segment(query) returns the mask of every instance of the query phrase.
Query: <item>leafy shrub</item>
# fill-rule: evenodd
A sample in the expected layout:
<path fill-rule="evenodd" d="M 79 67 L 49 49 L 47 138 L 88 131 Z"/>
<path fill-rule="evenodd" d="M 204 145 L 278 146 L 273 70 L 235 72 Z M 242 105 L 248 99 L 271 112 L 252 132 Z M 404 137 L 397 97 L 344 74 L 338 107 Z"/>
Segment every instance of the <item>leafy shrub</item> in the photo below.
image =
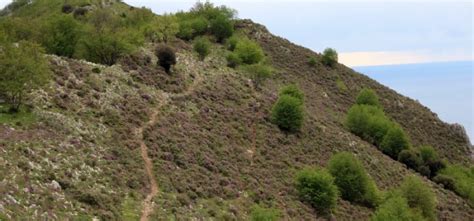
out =
<path fill-rule="evenodd" d="M 408 149 L 410 144 L 407 137 L 405 133 L 401 127 L 397 125 L 393 125 L 388 131 L 386 135 L 385 135 L 381 144 L 380 147 L 383 152 L 393 158 L 396 159 L 401 151 L 405 149 Z"/>
<path fill-rule="evenodd" d="M 111 65 L 115 64 L 117 60 L 130 51 L 128 45 L 121 39 L 117 37 L 111 33 L 105 32 L 104 33 L 98 32 L 95 36 L 91 35 L 87 35 L 79 41 L 78 57 L 83 58 L 87 60 L 92 62 L 99 63 L 107 65 Z"/>
<path fill-rule="evenodd" d="M 165 43 L 174 38 L 179 31 L 179 24 L 177 19 L 175 15 L 164 14 L 164 15 L 157 17 L 153 25 L 156 31 L 156 38 L 160 41 L 166 42 Z"/>
<path fill-rule="evenodd" d="M 420 215 L 409 208 L 407 201 L 405 198 L 398 194 L 393 196 L 392 196 L 385 201 L 375 212 L 373 216 L 371 217 L 371 221 L 422 221 L 424 220 Z"/>
<path fill-rule="evenodd" d="M 328 66 L 333 67 L 337 64 L 338 60 L 338 55 L 336 51 L 334 49 L 330 48 L 326 48 L 323 52 L 322 59 L 322 63 Z"/>
<path fill-rule="evenodd" d="M 242 62 L 242 61 L 239 56 L 234 53 L 231 53 L 226 56 L 227 64 L 228 67 L 234 68 L 241 64 Z"/>
<path fill-rule="evenodd" d="M 412 149 L 405 149 L 407 150 L 402 150 L 398 155 L 398 161 L 405 164 L 406 165 L 410 168 L 417 170 L 418 168 L 422 163 L 422 161 L 419 153 L 416 151 Z"/>
<path fill-rule="evenodd" d="M 259 89 L 262 83 L 268 78 L 272 75 L 272 68 L 266 65 L 262 64 L 255 64 L 251 65 L 247 65 L 242 68 L 243 70 L 247 72 L 254 83 L 256 89 Z"/>
<path fill-rule="evenodd" d="M 359 93 L 356 99 L 356 104 L 362 104 L 375 106 L 380 107 L 379 99 L 377 95 L 372 89 L 364 88 Z"/>
<path fill-rule="evenodd" d="M 39 32 L 38 25 L 33 22 L 35 21 L 26 21 L 26 19 L 18 17 L 9 17 L 11 16 L 0 19 L 0 30 L 2 30 L 4 35 L 6 39 L 10 41 L 15 42 L 23 40 L 28 41 L 34 41 L 38 40 Z"/>
<path fill-rule="evenodd" d="M 226 42 L 227 49 L 230 51 L 234 51 L 236 47 L 238 42 L 239 42 L 239 38 L 237 36 L 233 35 L 233 36 L 227 39 Z"/>
<path fill-rule="evenodd" d="M 387 133 L 389 129 L 393 127 L 393 123 L 386 117 L 383 111 L 379 108 L 374 106 L 368 105 L 355 105 L 350 108 L 346 117 L 345 124 L 346 126 L 351 132 L 365 140 L 366 140 L 378 146 L 382 143 L 383 139 Z"/>
<path fill-rule="evenodd" d="M 156 50 L 156 56 L 158 57 L 159 61 L 159 65 L 163 67 L 167 73 L 169 73 L 171 68 L 171 66 L 176 64 L 176 59 L 175 50 L 172 48 L 166 45 L 159 45 Z"/>
<path fill-rule="evenodd" d="M 279 210 L 277 209 L 272 208 L 268 208 L 258 205 L 254 205 L 251 212 L 251 220 L 254 221 L 274 221 L 279 220 L 281 215 Z"/>
<path fill-rule="evenodd" d="M 11 111 L 17 112 L 22 104 L 26 93 L 32 90 L 40 87 L 48 83 L 51 76 L 51 71 L 48 65 L 48 62 L 43 53 L 43 49 L 38 45 L 30 42 L 21 41 L 16 45 L 9 43 L 5 43 L 0 46 L 0 94 L 4 95 L 11 106 Z"/>
<path fill-rule="evenodd" d="M 313 67 L 316 66 L 317 62 L 316 58 L 312 56 L 312 58 L 311 56 L 308 60 L 308 64 Z"/>
<path fill-rule="evenodd" d="M 472 185 L 474 182 L 474 167 L 467 168 L 460 165 L 449 165 L 444 169 L 439 172 L 439 174 L 452 178 L 454 181 L 454 189 L 456 193 L 468 200 L 471 206 L 474 206 L 474 185 Z"/>
<path fill-rule="evenodd" d="M 302 104 L 304 100 L 304 93 L 300 90 L 298 86 L 294 84 L 291 84 L 284 87 L 280 90 L 279 95 L 280 96 L 288 95 L 298 99 Z"/>
<path fill-rule="evenodd" d="M 427 163 L 431 161 L 434 161 L 439 160 L 439 156 L 435 150 L 430 146 L 423 146 L 419 148 L 421 158 L 423 162 L 423 163 Z"/>
<path fill-rule="evenodd" d="M 299 99 L 288 95 L 284 95 L 279 97 L 279 98 L 275 104 L 272 109 L 271 117 L 273 122 L 280 127 L 280 129 L 292 132 L 298 131 L 301 127 L 303 122 L 303 107 Z"/>
<path fill-rule="evenodd" d="M 337 200 L 338 194 L 337 186 L 334 183 L 334 179 L 327 171 L 322 169 L 318 170 L 314 169 L 304 169 L 297 173 L 296 182 L 296 187 L 302 200 L 307 202 L 321 213 L 325 214 L 329 214 L 331 210 L 335 208 Z"/>
<path fill-rule="evenodd" d="M 218 16 L 218 17 L 210 21 L 210 32 L 216 37 L 217 41 L 218 42 L 222 42 L 227 38 L 231 36 L 234 32 L 234 25 L 232 21 L 226 17 L 224 16 Z"/>
<path fill-rule="evenodd" d="M 248 39 L 243 39 L 238 42 L 234 51 L 234 52 L 244 64 L 253 64 L 258 63 L 264 58 L 264 54 L 262 50 L 258 44 Z"/>
<path fill-rule="evenodd" d="M 187 19 L 181 19 L 179 22 L 179 30 L 177 34 L 178 37 L 184 40 L 190 40 L 196 37 L 197 36 L 205 34 L 208 30 L 209 22 L 208 20 L 202 17 L 196 17 L 196 18 L 185 20 Z"/>
<path fill-rule="evenodd" d="M 193 46 L 195 51 L 199 54 L 199 58 L 202 60 L 206 59 L 205 58 L 210 52 L 211 43 L 210 42 L 207 38 L 203 37 L 199 37 L 201 38 L 196 39 Z"/>
<path fill-rule="evenodd" d="M 414 176 L 410 176 L 405 179 L 400 188 L 402 194 L 407 200 L 408 205 L 412 208 L 420 211 L 423 216 L 429 220 L 435 220 L 436 215 L 435 217 L 436 199 L 434 194 L 432 191 L 421 179 Z"/>
<path fill-rule="evenodd" d="M 43 38 L 43 46 L 46 48 L 47 52 L 61 56 L 72 57 L 75 53 L 76 46 L 79 40 L 80 34 L 80 26 L 72 17 L 68 16 L 62 16 L 53 19 L 49 22 L 44 31 L 45 33 L 49 33 Z"/>
<path fill-rule="evenodd" d="M 433 181 L 439 184 L 443 185 L 444 188 L 450 190 L 455 191 L 455 179 L 449 176 L 443 174 L 439 174 L 433 178 Z"/>
<path fill-rule="evenodd" d="M 373 181 L 366 172 L 362 164 L 353 154 L 346 152 L 342 152 L 334 155 L 329 162 L 329 171 L 335 179 L 335 183 L 338 187 L 342 198 L 352 202 L 362 203 L 371 206 L 375 206 L 379 203 L 378 191 Z"/>

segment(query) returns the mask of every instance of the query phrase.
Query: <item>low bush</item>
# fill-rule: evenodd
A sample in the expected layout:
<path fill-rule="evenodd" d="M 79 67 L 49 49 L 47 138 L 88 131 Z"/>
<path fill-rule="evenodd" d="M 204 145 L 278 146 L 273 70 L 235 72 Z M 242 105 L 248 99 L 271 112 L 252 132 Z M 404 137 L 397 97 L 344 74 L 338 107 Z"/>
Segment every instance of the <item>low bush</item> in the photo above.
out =
<path fill-rule="evenodd" d="M 407 200 L 409 207 L 416 210 L 419 210 L 424 217 L 429 220 L 435 220 L 436 214 L 435 215 L 436 203 L 436 199 L 434 194 L 430 188 L 419 178 L 414 176 L 410 176 L 405 179 L 400 188 L 402 194 Z"/>
<path fill-rule="evenodd" d="M 472 166 L 468 168 L 460 165 L 450 165 L 440 171 L 439 170 L 439 174 L 450 178 L 454 180 L 454 191 L 459 195 L 467 199 L 472 207 L 474 204 L 474 167 Z"/>
<path fill-rule="evenodd" d="M 356 99 L 356 104 L 362 105 L 362 104 L 366 105 L 370 105 L 378 107 L 380 107 L 379 99 L 377 95 L 372 89 L 364 88 L 359 93 Z"/>
<path fill-rule="evenodd" d="M 304 169 L 298 173 L 296 179 L 296 187 L 300 196 L 302 200 L 308 203 L 315 208 L 322 214 L 330 214 L 332 210 L 336 207 L 336 205 L 338 194 L 337 186 L 334 183 L 334 179 L 327 171 L 322 169 L 318 170 L 314 169 Z"/>
<path fill-rule="evenodd" d="M 227 64 L 228 67 L 234 68 L 238 66 L 242 63 L 242 61 L 239 56 L 234 53 L 231 53 L 226 56 Z"/>
<path fill-rule="evenodd" d="M 385 115 L 383 111 L 379 108 L 374 106 L 368 105 L 353 105 L 349 110 L 345 122 L 346 127 L 353 133 L 358 136 L 365 140 L 370 142 L 378 146 L 382 143 L 384 137 L 393 124 Z"/>
<path fill-rule="evenodd" d="M 195 51 L 199 54 L 199 58 L 203 61 L 205 58 L 210 52 L 211 43 L 210 42 L 206 37 L 201 37 L 196 39 L 193 46 L 194 50 Z"/>
<path fill-rule="evenodd" d="M 264 56 L 263 50 L 262 50 L 258 44 L 248 39 L 241 39 L 237 44 L 235 48 L 234 52 L 239 59 L 245 64 L 253 64 L 258 63 L 263 60 Z"/>
<path fill-rule="evenodd" d="M 77 54 L 79 58 L 83 58 L 89 61 L 96 63 L 100 63 L 106 65 L 111 65 L 115 64 L 117 60 L 129 52 L 130 50 L 126 42 L 111 33 L 105 32 L 103 33 L 96 33 L 96 35 L 87 35 L 79 41 L 79 48 Z"/>
<path fill-rule="evenodd" d="M 281 214 L 279 210 L 278 209 L 263 207 L 265 206 L 256 205 L 254 206 L 253 207 L 251 213 L 251 220 L 254 221 L 276 221 L 280 219 Z"/>
<path fill-rule="evenodd" d="M 72 17 L 68 16 L 59 16 L 61 17 L 56 17 L 49 21 L 47 25 L 44 29 L 44 32 L 49 34 L 43 36 L 43 45 L 46 49 L 48 53 L 55 54 L 61 56 L 72 57 L 75 53 L 76 46 L 79 40 L 81 32 L 80 30 L 81 26 Z"/>
<path fill-rule="evenodd" d="M 329 162 L 329 171 L 335 179 L 335 183 L 338 187 L 342 198 L 348 201 L 360 203 L 374 207 L 379 203 L 379 194 L 374 182 L 366 172 L 362 164 L 353 154 L 347 152 L 343 152 L 334 155 Z"/>
<path fill-rule="evenodd" d="M 419 214 L 409 208 L 407 200 L 399 194 L 397 194 L 390 197 L 383 203 L 377 209 L 374 214 L 371 218 L 371 221 L 424 221 L 423 217 Z"/>
<path fill-rule="evenodd" d="M 255 64 L 251 65 L 247 65 L 242 67 L 243 70 L 247 73 L 254 83 L 256 89 L 259 89 L 261 85 L 265 80 L 271 76 L 273 71 L 271 67 L 263 64 Z"/>
<path fill-rule="evenodd" d="M 407 149 L 401 151 L 398 156 L 398 161 L 407 165 L 407 167 L 411 168 L 415 170 L 418 170 L 418 168 L 422 163 L 422 161 L 420 155 L 416 150 L 411 149 Z"/>
<path fill-rule="evenodd" d="M 443 185 L 444 188 L 453 191 L 455 191 L 455 179 L 447 175 L 441 174 L 439 174 L 433 178 L 433 181 L 439 184 Z"/>
<path fill-rule="evenodd" d="M 159 45 L 156 50 L 156 55 L 158 58 L 158 62 L 160 66 L 164 68 L 167 73 L 169 73 L 172 66 L 176 64 L 176 57 L 175 50 L 169 46 L 165 45 Z"/>
<path fill-rule="evenodd" d="M 322 59 L 322 63 L 328 66 L 333 67 L 337 64 L 338 60 L 338 55 L 336 51 L 334 49 L 330 48 L 326 48 L 323 52 Z"/>
<path fill-rule="evenodd" d="M 401 127 L 397 125 L 393 125 L 388 131 L 386 135 L 384 137 L 382 142 L 380 146 L 381 150 L 386 154 L 395 159 L 397 158 L 399 153 L 403 150 L 408 149 L 410 145 L 409 141 L 405 133 Z"/>
<path fill-rule="evenodd" d="M 233 36 L 229 38 L 226 40 L 226 44 L 227 50 L 232 51 L 234 51 L 238 42 L 239 42 L 239 38 L 235 35 L 233 35 Z"/>
<path fill-rule="evenodd" d="M 302 104 L 304 101 L 304 93 L 300 90 L 298 86 L 294 84 L 290 84 L 282 88 L 279 93 L 279 96 L 288 95 L 298 99 L 299 100 L 300 100 Z"/>
<path fill-rule="evenodd" d="M 293 97 L 288 95 L 284 95 L 279 97 L 279 98 L 275 104 L 272 109 L 271 116 L 273 122 L 278 125 L 280 129 L 285 130 L 290 132 L 294 132 L 298 131 L 301 127 L 303 123 L 303 106 L 298 98 Z"/>
<path fill-rule="evenodd" d="M 312 56 L 312 58 L 311 56 L 308 60 L 308 64 L 313 67 L 316 66 L 317 62 L 316 58 Z"/>

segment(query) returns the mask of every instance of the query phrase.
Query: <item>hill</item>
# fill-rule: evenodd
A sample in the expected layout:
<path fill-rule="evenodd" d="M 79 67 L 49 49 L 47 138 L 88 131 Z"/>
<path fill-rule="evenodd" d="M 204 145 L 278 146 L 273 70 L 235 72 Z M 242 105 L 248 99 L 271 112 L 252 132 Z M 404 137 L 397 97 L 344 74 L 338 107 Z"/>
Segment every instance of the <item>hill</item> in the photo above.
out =
<path fill-rule="evenodd" d="M 417 176 L 432 189 L 437 198 L 436 217 L 440 220 L 474 220 L 474 209 L 468 197 L 447 189 L 385 154 L 374 145 L 351 133 L 344 123 L 347 113 L 362 88 L 371 88 L 377 93 L 386 115 L 401 126 L 414 146 L 431 145 L 448 164 L 457 164 L 467 167 L 472 166 L 470 143 L 463 131 L 442 121 L 426 107 L 340 64 L 330 67 L 322 62 L 322 55 L 273 35 L 263 26 L 248 20 L 234 19 L 235 33 L 256 42 L 266 55 L 263 63 L 273 68 L 273 74 L 257 88 L 244 69 L 228 67 L 228 45 L 220 42 L 213 32 L 203 34 L 211 39 L 210 53 L 202 61 L 193 49 L 194 41 L 183 37 L 170 39 L 164 43 L 176 50 L 176 64 L 168 74 L 159 64 L 155 46 L 164 44 L 163 38 L 157 41 L 143 38 L 141 43 L 125 36 L 141 32 L 147 24 L 125 26 L 127 19 L 137 11 L 147 13 L 145 9 L 137 9 L 115 1 L 90 1 L 79 3 L 70 0 L 72 8 L 85 8 L 88 16 L 98 11 L 109 10 L 112 18 L 121 17 L 120 25 L 108 35 L 121 37 L 128 49 L 110 64 L 78 52 L 71 56 L 45 55 L 53 74 L 47 85 L 29 92 L 22 111 L 16 113 L 0 112 L 0 220 L 44 219 L 51 220 L 137 220 L 149 213 L 149 220 L 246 220 L 251 219 L 254 205 L 275 208 L 283 220 L 325 220 L 324 216 L 301 200 L 295 187 L 295 175 L 300 169 L 310 166 L 326 167 L 331 156 L 339 152 L 346 151 L 355 154 L 381 191 L 393 190 L 408 176 Z M 296 133 L 284 132 L 271 121 L 271 112 L 281 86 L 294 83 L 305 93 L 303 127 Z M 39 24 L 62 14 L 64 1 L 37 0 L 6 10 L 0 21 L 6 28 L 11 21 L 26 25 L 26 19 Z M 339 198 L 332 216 L 338 220 L 369 220 L 375 209 Z M 73 18 L 92 33 L 97 27 L 87 18 Z M 33 33 L 21 40 L 44 42 Z M 314 65 L 307 64 L 310 57 L 317 58 Z M 186 12 L 177 19 L 188 16 Z"/>

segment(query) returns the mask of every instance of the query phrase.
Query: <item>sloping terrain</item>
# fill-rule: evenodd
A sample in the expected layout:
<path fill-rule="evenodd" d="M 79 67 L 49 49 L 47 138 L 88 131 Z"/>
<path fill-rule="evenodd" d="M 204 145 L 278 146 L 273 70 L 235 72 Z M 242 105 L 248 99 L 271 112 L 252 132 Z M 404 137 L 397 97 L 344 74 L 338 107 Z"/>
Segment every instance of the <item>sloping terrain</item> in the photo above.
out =
<path fill-rule="evenodd" d="M 150 213 L 149 220 L 249 220 L 250 208 L 259 202 L 280 209 L 283 220 L 323 220 L 315 210 L 300 200 L 294 187 L 294 177 L 297 170 L 309 166 L 326 166 L 329 159 L 335 152 L 348 151 L 356 154 L 382 191 L 397 186 L 407 174 L 420 175 L 382 153 L 375 147 L 349 132 L 343 125 L 344 118 L 360 89 L 368 87 L 377 91 L 386 112 L 406 130 L 414 145 L 429 144 L 436 148 L 443 158 L 453 163 L 472 164 L 469 140 L 454 126 L 444 123 L 426 107 L 342 65 L 330 68 L 318 63 L 314 66 L 307 65 L 308 57 L 320 55 L 269 33 L 264 27 L 247 20 L 238 21 L 237 28 L 260 44 L 276 73 L 257 90 L 249 79 L 238 70 L 226 67 L 225 48 L 219 44 L 213 44 L 211 54 L 202 62 L 193 51 L 190 42 L 178 40 L 168 43 L 177 49 L 177 63 L 170 75 L 157 65 L 157 59 L 153 52 L 155 45 L 149 44 L 112 66 L 104 66 L 83 61 L 48 55 L 55 79 L 45 89 L 34 91 L 27 102 L 33 109 L 30 115 L 31 120 L 0 125 L 0 220 L 90 220 L 95 217 L 102 220 L 138 220 Z M 300 133 L 285 133 L 269 121 L 270 111 L 277 97 L 279 88 L 289 83 L 297 83 L 305 94 L 305 120 Z M 423 177 L 434 190 L 438 199 L 437 214 L 439 220 L 474 220 L 474 210 L 466 200 Z M 334 216 L 338 220 L 368 220 L 373 213 L 372 209 L 339 200 Z"/>

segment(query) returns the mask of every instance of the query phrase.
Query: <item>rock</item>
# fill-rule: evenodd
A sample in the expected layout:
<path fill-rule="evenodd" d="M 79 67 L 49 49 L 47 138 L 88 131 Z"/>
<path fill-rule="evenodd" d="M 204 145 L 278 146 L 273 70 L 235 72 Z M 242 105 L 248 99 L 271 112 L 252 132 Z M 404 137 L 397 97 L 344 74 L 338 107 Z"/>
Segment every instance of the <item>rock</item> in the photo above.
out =
<path fill-rule="evenodd" d="M 53 188 L 55 190 L 60 190 L 61 188 L 60 184 L 58 182 L 54 180 L 50 183 L 51 188 Z"/>

